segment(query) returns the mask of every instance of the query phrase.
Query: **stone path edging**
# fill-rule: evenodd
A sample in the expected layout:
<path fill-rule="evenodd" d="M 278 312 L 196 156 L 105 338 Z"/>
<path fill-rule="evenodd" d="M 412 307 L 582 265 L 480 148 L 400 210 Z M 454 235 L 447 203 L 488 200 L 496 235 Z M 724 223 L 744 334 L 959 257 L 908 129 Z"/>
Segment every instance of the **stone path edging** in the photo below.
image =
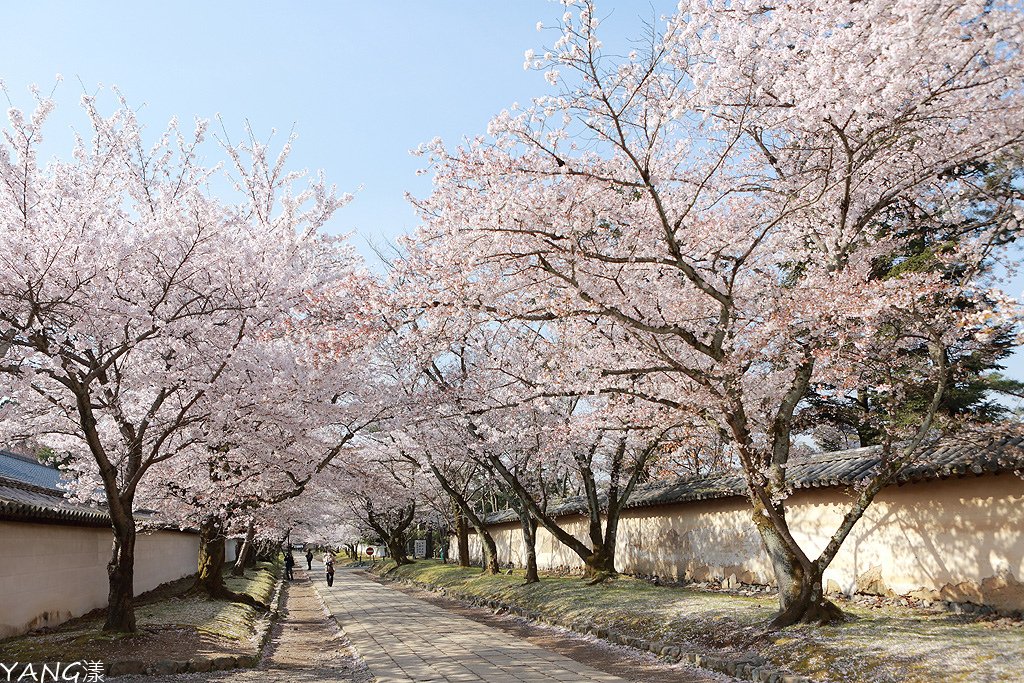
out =
<path fill-rule="evenodd" d="M 426 590 L 475 607 L 482 607 L 505 612 L 538 623 L 562 628 L 617 644 L 653 653 L 672 663 L 685 662 L 701 668 L 760 683 L 815 683 L 812 679 L 785 671 L 765 663 L 763 658 L 755 654 L 739 657 L 735 657 L 711 652 L 686 649 L 659 641 L 651 641 L 622 634 L 594 623 L 577 621 L 567 622 L 539 611 L 533 611 L 499 600 L 461 593 L 431 584 L 403 578 L 380 576 L 379 580 L 398 583 Z"/>
<path fill-rule="evenodd" d="M 112 677 L 124 675 L 170 675 L 184 673 L 206 672 L 256 667 L 267 645 L 273 625 L 280 616 L 280 603 L 282 598 L 284 581 L 283 572 L 276 581 L 269 603 L 271 607 L 270 611 L 257 620 L 253 639 L 258 642 L 256 653 L 251 655 L 221 655 L 210 657 L 197 657 L 185 661 L 177 660 L 161 660 L 148 665 L 138 660 L 124 660 L 106 663 L 105 675 Z"/>

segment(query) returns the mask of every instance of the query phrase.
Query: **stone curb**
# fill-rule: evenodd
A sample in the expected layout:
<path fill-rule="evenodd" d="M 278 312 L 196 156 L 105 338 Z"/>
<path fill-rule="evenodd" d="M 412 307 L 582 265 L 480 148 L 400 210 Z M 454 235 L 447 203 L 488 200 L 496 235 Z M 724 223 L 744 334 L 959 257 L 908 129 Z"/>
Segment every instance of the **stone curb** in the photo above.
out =
<path fill-rule="evenodd" d="M 281 601 L 283 597 L 284 576 L 282 570 L 282 575 L 278 577 L 270 598 L 269 604 L 271 608 L 262 620 L 260 620 L 254 639 L 258 641 L 257 653 L 255 657 L 256 661 L 252 666 L 255 666 L 262 659 L 263 653 L 269 641 L 273 625 L 280 617 Z M 238 668 L 242 668 L 240 664 Z"/>
<path fill-rule="evenodd" d="M 137 660 L 126 660 L 105 663 L 105 675 L 111 678 L 124 675 L 170 675 L 184 673 L 205 672 L 257 667 L 268 642 L 273 625 L 280 616 L 280 603 L 283 592 L 284 576 L 278 576 L 270 600 L 271 609 L 264 617 L 257 621 L 257 629 L 253 637 L 258 643 L 256 654 L 250 655 L 203 657 L 186 660 L 160 660 L 149 665 Z"/>
<path fill-rule="evenodd" d="M 542 624 L 559 627 L 613 643 L 652 653 L 671 663 L 684 662 L 702 668 L 758 683 L 815 683 L 812 679 L 777 668 L 766 663 L 763 658 L 755 654 L 737 657 L 713 652 L 692 650 L 658 641 L 651 641 L 623 634 L 591 622 L 565 621 L 542 612 L 532 611 L 503 601 L 460 593 L 430 584 L 402 578 L 377 577 L 381 580 L 398 583 L 426 590 L 470 605 L 507 613 Z"/>

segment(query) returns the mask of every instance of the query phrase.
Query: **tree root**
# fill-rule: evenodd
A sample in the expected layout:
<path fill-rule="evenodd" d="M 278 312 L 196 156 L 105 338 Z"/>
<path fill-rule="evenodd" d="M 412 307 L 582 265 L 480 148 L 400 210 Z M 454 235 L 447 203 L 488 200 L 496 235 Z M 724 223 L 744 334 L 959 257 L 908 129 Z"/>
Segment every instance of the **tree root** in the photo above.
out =
<path fill-rule="evenodd" d="M 202 596 L 209 600 L 223 600 L 245 604 L 262 612 L 269 612 L 270 606 L 260 601 L 246 593 L 238 593 L 228 589 L 225 585 L 215 586 L 210 586 L 198 581 L 186 592 L 186 596 Z"/>
<path fill-rule="evenodd" d="M 586 585 L 591 586 L 597 585 L 609 580 L 616 578 L 618 574 L 610 572 L 601 571 L 592 573 L 592 578 L 586 582 Z"/>
<path fill-rule="evenodd" d="M 768 624 L 768 629 L 779 629 L 798 624 L 828 625 L 846 622 L 850 617 L 832 602 L 825 598 L 807 605 L 795 603 L 775 616 Z"/>

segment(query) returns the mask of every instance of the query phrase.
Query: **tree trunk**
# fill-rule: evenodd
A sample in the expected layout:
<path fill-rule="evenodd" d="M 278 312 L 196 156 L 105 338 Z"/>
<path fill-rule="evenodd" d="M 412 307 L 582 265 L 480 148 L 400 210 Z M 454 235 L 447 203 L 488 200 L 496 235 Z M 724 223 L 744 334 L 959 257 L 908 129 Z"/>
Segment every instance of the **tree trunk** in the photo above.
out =
<path fill-rule="evenodd" d="M 229 589 L 224 582 L 223 572 L 225 567 L 225 539 L 223 533 L 223 524 L 219 518 L 211 516 L 203 519 L 200 529 L 200 544 L 198 560 L 198 575 L 192 591 L 203 593 L 211 600 L 226 600 L 243 603 L 259 609 L 268 609 L 267 606 L 246 593 L 237 593 Z"/>
<path fill-rule="evenodd" d="M 392 558 L 398 566 L 414 563 L 408 556 L 407 551 L 405 533 L 399 533 L 385 539 L 385 543 Z"/>
<path fill-rule="evenodd" d="M 255 540 L 251 547 L 251 550 L 249 554 L 245 559 L 244 565 L 244 569 L 251 569 L 255 568 L 258 561 L 260 544 Z"/>
<path fill-rule="evenodd" d="M 277 548 L 274 542 L 267 539 L 264 539 L 257 543 L 252 566 L 254 566 L 257 561 L 272 562 L 276 559 Z"/>
<path fill-rule="evenodd" d="M 821 571 L 813 561 L 808 570 L 786 542 L 782 534 L 757 506 L 754 513 L 754 521 L 760 533 L 766 551 L 773 566 L 779 593 L 780 610 L 770 623 L 774 627 L 784 627 L 799 623 L 820 624 L 834 623 L 846 619 L 842 610 L 824 596 Z"/>
<path fill-rule="evenodd" d="M 372 502 L 369 498 L 364 498 L 363 505 L 366 512 L 366 519 L 368 523 L 386 545 L 390 554 L 398 566 L 413 563 L 408 556 L 407 539 L 407 532 L 415 516 L 416 504 L 412 502 L 400 508 L 392 508 L 381 512 L 375 511 Z"/>
<path fill-rule="evenodd" d="M 245 538 L 236 558 L 231 574 L 238 577 L 244 576 L 244 571 L 250 560 L 250 556 L 254 556 L 254 551 L 255 527 L 254 522 L 250 519 L 247 529 Z"/>
<path fill-rule="evenodd" d="M 538 524 L 536 519 L 523 510 L 519 510 L 519 516 L 523 534 L 526 557 L 526 572 L 525 583 L 535 583 L 540 581 L 538 570 L 536 552 L 536 533 Z"/>
<path fill-rule="evenodd" d="M 112 555 L 107 567 L 109 588 L 107 612 L 103 630 L 115 632 L 136 632 L 136 622 L 134 610 L 134 556 L 136 537 L 136 527 L 134 519 L 129 515 L 119 515 L 122 519 L 116 519 L 113 524 L 114 538 L 112 546 Z"/>
<path fill-rule="evenodd" d="M 591 579 L 596 583 L 610 577 L 614 577 L 617 573 L 614 564 L 614 545 L 610 546 L 603 543 L 593 543 L 594 547 L 590 553 L 584 558 L 585 571 L 584 576 Z"/>
<path fill-rule="evenodd" d="M 500 573 L 495 542 L 483 522 L 480 516 L 476 514 L 467 498 L 459 492 L 448 478 L 441 471 L 432 460 L 428 458 L 429 467 L 442 488 L 457 505 L 461 514 L 456 520 L 462 519 L 470 523 L 480 538 L 484 556 L 483 570 L 489 574 L 495 574 Z M 468 558 L 468 531 L 464 555 L 461 535 L 459 540 L 460 546 L 460 566 L 470 566 L 462 564 L 462 557 Z"/>
<path fill-rule="evenodd" d="M 225 563 L 225 556 L 224 539 L 220 520 L 215 517 L 205 517 L 201 523 L 200 530 L 198 565 L 198 573 L 196 583 L 196 587 L 213 599 L 222 597 L 228 590 L 224 583 L 223 574 Z"/>
<path fill-rule="evenodd" d="M 487 459 L 491 468 L 498 473 L 531 516 L 560 542 L 578 555 L 585 565 L 585 575 L 595 583 L 616 575 L 614 560 L 620 510 L 628 501 L 643 472 L 642 465 L 635 465 L 627 483 L 620 493 L 618 479 L 625 447 L 624 440 L 617 450 L 608 490 L 607 515 L 602 530 L 601 503 L 596 480 L 589 464 L 597 447 L 597 441 L 586 456 L 577 459 L 578 469 L 585 485 L 589 519 L 588 532 L 591 542 L 590 547 L 559 526 L 553 517 L 540 504 L 514 473 L 496 456 Z M 644 451 L 641 464 L 647 461 L 659 441 L 653 441 Z"/>
<path fill-rule="evenodd" d="M 483 527 L 478 527 L 476 531 L 481 540 L 481 544 L 483 552 L 483 568 L 485 573 L 495 575 L 500 573 L 500 569 L 495 542 L 492 535 Z"/>
<path fill-rule="evenodd" d="M 461 511 L 460 507 L 456 504 L 455 517 L 457 542 L 457 546 L 459 558 L 459 566 L 467 568 L 470 567 L 469 546 L 469 532 L 467 520 Z"/>

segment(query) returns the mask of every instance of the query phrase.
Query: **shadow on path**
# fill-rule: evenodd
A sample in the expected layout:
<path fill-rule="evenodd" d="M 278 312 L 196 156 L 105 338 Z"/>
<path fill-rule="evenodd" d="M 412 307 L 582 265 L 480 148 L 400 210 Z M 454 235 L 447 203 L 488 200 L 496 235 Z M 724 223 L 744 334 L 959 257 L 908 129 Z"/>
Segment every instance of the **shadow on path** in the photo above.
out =
<path fill-rule="evenodd" d="M 362 662 L 355 657 L 346 639 L 325 611 L 323 603 L 313 586 L 307 572 L 296 567 L 294 580 L 283 582 L 279 618 L 272 627 L 271 634 L 258 666 L 253 669 L 240 669 L 208 673 L 179 674 L 174 676 L 128 676 L 109 679 L 121 683 L 179 683 L 209 681 L 251 682 L 316 683 L 331 681 L 351 681 L 355 683 L 371 683 L 373 679 Z"/>
<path fill-rule="evenodd" d="M 380 683 L 415 681 L 485 681 L 489 683 L 537 683 L 554 681 L 580 683 L 705 683 L 731 680 L 724 676 L 679 665 L 669 665 L 629 655 L 624 649 L 566 636 L 564 632 L 501 622 L 481 610 L 469 610 L 449 601 L 430 599 L 430 593 L 401 590 L 370 580 L 364 573 L 351 570 L 338 570 L 333 589 L 317 581 L 316 587 L 353 647 Z"/>

